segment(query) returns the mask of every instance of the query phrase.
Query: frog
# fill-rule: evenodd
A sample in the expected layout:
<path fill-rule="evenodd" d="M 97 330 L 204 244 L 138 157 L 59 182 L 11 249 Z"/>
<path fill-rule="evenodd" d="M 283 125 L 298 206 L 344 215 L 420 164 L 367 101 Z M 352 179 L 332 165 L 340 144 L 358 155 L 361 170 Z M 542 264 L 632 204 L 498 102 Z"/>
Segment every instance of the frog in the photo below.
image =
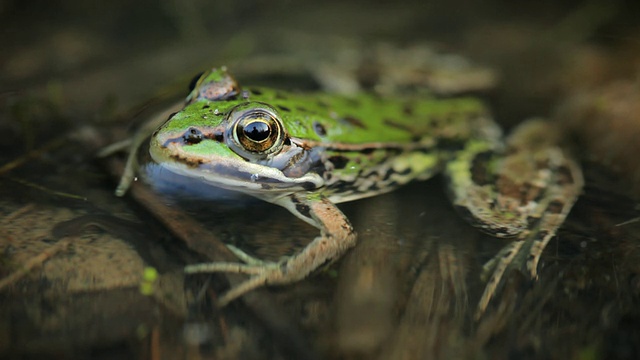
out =
<path fill-rule="evenodd" d="M 233 246 L 227 245 L 240 261 L 193 264 L 184 267 L 185 274 L 224 272 L 246 274 L 248 278 L 230 289 L 217 300 L 221 307 L 260 287 L 293 284 L 342 257 L 357 241 L 357 232 L 337 204 L 387 193 L 413 181 L 423 181 L 441 174 L 451 204 L 470 225 L 494 237 L 507 239 L 506 244 L 483 268 L 486 285 L 477 307 L 477 314 L 484 312 L 500 285 L 505 271 L 516 268 L 535 280 L 541 254 L 563 223 L 580 194 L 584 181 L 579 164 L 563 146 L 551 123 L 542 119 L 531 119 L 522 123 L 506 137 L 494 120 L 485 102 L 475 96 L 383 96 L 370 93 L 343 95 L 324 92 L 294 92 L 255 86 L 241 87 L 225 67 L 216 67 L 195 78 L 190 87 L 190 92 L 180 109 L 158 124 L 143 127 L 144 132 L 134 140 L 125 171 L 117 192 L 123 196 L 133 179 L 135 157 L 143 138 L 150 138 L 148 153 L 159 173 L 168 173 L 211 187 L 242 193 L 285 208 L 299 219 L 318 229 L 319 235 L 300 251 L 279 261 L 267 261 L 256 258 Z"/>

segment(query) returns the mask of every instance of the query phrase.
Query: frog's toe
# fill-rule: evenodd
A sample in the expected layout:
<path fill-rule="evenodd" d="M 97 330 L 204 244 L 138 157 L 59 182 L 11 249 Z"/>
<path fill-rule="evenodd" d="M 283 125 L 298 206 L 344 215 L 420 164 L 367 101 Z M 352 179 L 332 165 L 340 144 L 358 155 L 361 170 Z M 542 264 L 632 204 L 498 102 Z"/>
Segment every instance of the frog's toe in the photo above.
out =
<path fill-rule="evenodd" d="M 495 278 L 498 273 L 502 274 L 511 263 L 512 263 L 515 256 L 520 250 L 523 244 L 521 241 L 515 241 L 508 244 L 502 248 L 499 252 L 483 265 L 481 273 L 481 281 L 487 281 L 491 278 Z"/>
<path fill-rule="evenodd" d="M 255 265 L 235 263 L 216 262 L 218 263 L 205 263 L 186 266 L 184 270 L 186 274 L 221 272 L 247 274 L 252 276 L 250 278 L 234 286 L 218 300 L 218 306 L 223 307 L 232 301 L 257 288 L 274 283 L 288 283 L 288 279 L 282 269 L 281 263 L 264 262 L 260 265 Z"/>
<path fill-rule="evenodd" d="M 495 256 L 483 266 L 482 276 L 482 280 L 488 279 L 483 293 L 478 303 L 475 315 L 476 319 L 480 318 L 486 310 L 489 303 L 496 293 L 506 270 L 519 264 L 514 263 L 514 259 L 520 252 L 524 244 L 524 241 L 513 241 L 506 246 Z"/>
<path fill-rule="evenodd" d="M 237 257 L 244 263 L 248 265 L 261 266 L 267 266 L 275 262 L 265 261 L 257 258 L 250 255 L 239 248 L 233 245 L 227 244 L 226 247 Z"/>
<path fill-rule="evenodd" d="M 232 273 L 236 273 L 254 275 L 262 273 L 266 269 L 277 268 L 280 263 L 262 260 L 248 254 L 242 250 L 232 245 L 226 245 L 231 252 L 242 261 L 242 263 L 228 262 L 219 262 L 205 263 L 189 265 L 184 268 L 184 272 L 188 274 L 199 273 L 223 272 Z"/>
<path fill-rule="evenodd" d="M 250 278 L 233 287 L 219 298 L 217 302 L 217 306 L 221 308 L 240 297 L 251 291 L 263 286 L 267 285 L 269 278 L 269 271 L 267 271 L 263 268 L 261 274 L 253 276 Z"/>
<path fill-rule="evenodd" d="M 204 263 L 189 265 L 184 268 L 184 272 L 188 274 L 221 272 L 254 275 L 262 274 L 264 272 L 269 269 L 278 269 L 278 263 L 264 262 L 260 264 L 247 264 L 227 262 L 214 262 L 212 263 Z"/>

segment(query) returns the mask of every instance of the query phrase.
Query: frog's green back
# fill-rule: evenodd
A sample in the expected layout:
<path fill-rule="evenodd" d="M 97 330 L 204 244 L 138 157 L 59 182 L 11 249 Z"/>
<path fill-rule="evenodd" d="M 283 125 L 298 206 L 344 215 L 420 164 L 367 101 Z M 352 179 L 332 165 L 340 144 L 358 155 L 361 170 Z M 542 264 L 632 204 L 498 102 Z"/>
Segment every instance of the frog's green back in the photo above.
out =
<path fill-rule="evenodd" d="M 314 140 L 322 142 L 360 144 L 367 143 L 405 143 L 414 142 L 425 136 L 434 137 L 465 137 L 470 128 L 469 121 L 487 114 L 486 109 L 479 100 L 472 98 L 440 99 L 430 98 L 385 98 L 370 94 L 365 94 L 349 97 L 320 93 L 286 93 L 281 91 L 262 88 L 248 88 L 248 100 L 263 102 L 275 108 L 279 113 L 289 134 L 293 137 Z"/>

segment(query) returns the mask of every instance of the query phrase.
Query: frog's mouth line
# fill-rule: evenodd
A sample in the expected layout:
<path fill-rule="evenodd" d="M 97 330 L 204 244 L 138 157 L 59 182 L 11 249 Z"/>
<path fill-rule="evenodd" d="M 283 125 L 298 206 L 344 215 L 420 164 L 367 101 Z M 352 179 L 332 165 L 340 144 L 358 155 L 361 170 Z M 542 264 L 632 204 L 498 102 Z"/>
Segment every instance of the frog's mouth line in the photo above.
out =
<path fill-rule="evenodd" d="M 271 177 L 266 175 L 258 175 L 254 173 L 236 168 L 236 167 L 218 163 L 208 164 L 202 164 L 196 168 L 179 163 L 173 162 L 158 165 L 163 169 L 177 175 L 197 180 L 198 181 L 222 189 L 241 192 L 270 202 L 275 202 L 279 199 L 292 193 L 303 191 L 309 191 L 318 187 L 318 181 L 322 182 L 321 178 L 314 174 L 302 179 L 301 178 L 295 179 L 275 177 Z"/>
<path fill-rule="evenodd" d="M 205 156 L 201 155 L 185 154 L 181 147 L 171 143 L 167 148 L 158 148 L 152 145 L 149 152 L 153 160 L 162 168 L 175 174 L 198 180 L 216 187 L 234 191 L 238 191 L 261 198 L 268 197 L 268 194 L 287 194 L 298 191 L 305 190 L 309 191 L 324 186 L 324 180 L 317 174 L 311 173 L 295 178 L 288 177 L 279 169 L 245 161 L 238 158 L 231 158 L 227 156 L 219 156 L 214 154 Z"/>

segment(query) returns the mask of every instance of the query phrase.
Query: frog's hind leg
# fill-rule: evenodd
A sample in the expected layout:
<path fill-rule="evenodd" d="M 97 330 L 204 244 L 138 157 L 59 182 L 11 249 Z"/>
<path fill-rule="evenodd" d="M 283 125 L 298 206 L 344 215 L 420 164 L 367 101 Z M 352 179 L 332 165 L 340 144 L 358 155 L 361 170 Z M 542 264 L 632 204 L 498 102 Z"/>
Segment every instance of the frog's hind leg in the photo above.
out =
<path fill-rule="evenodd" d="M 444 170 L 449 182 L 449 192 L 455 206 L 473 225 L 490 234 L 499 237 L 514 239 L 484 266 L 484 275 L 489 279 L 479 302 L 476 317 L 483 313 L 498 287 L 505 272 L 511 268 L 527 271 L 534 280 L 537 276 L 536 270 L 540 255 L 549 241 L 563 222 L 579 194 L 583 184 L 581 170 L 561 149 L 555 146 L 554 132 L 548 123 L 541 121 L 528 121 L 517 128 L 509 138 L 505 149 L 471 143 L 457 154 Z"/>
<path fill-rule="evenodd" d="M 526 265 L 526 270 L 532 279 L 537 279 L 537 266 L 541 255 L 549 241 L 555 236 L 557 229 L 561 226 L 578 196 L 582 185 L 581 172 L 575 163 L 564 156 L 563 162 L 556 170 L 555 178 L 549 185 L 545 193 L 545 197 L 539 204 L 536 212 L 530 215 L 530 227 L 517 236 L 514 241 L 507 245 L 491 260 L 483 266 L 483 274 L 490 274 L 488 281 L 477 308 L 476 317 L 481 316 L 499 286 L 502 276 L 507 269 L 512 266 L 521 268 Z M 577 179 L 579 183 L 572 182 Z"/>
<path fill-rule="evenodd" d="M 544 212 L 540 216 L 537 226 L 537 231 L 531 241 L 531 245 L 529 248 L 529 253 L 526 259 L 526 266 L 529 273 L 533 279 L 537 279 L 537 266 L 541 255 L 547 244 L 555 235 L 557 230 L 564 222 L 574 204 L 581 192 L 583 185 L 582 173 L 580 167 L 571 158 L 563 157 L 555 172 L 554 180 L 551 184 L 547 192 L 546 200 L 543 205 Z"/>

